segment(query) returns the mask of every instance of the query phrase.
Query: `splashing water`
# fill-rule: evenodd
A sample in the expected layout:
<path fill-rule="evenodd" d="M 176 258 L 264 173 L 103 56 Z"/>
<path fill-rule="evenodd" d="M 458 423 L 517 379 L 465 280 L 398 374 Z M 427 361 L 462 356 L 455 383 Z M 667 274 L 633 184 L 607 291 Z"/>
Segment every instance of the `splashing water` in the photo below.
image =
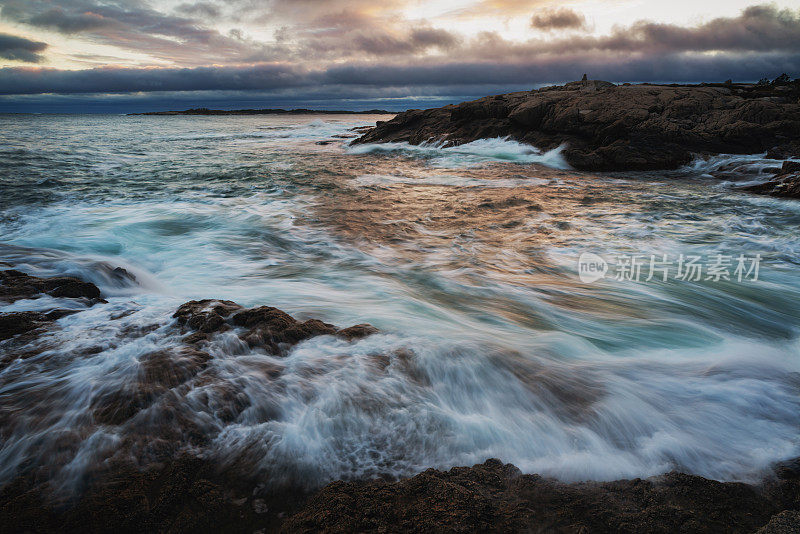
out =
<path fill-rule="evenodd" d="M 185 450 L 252 473 L 269 473 L 271 480 L 316 485 L 338 478 L 409 475 L 425 468 L 471 464 L 496 456 L 523 469 L 569 480 L 647 476 L 677 469 L 723 480 L 753 480 L 774 462 L 799 455 L 800 386 L 798 206 L 790 201 L 745 196 L 728 188 L 710 189 L 699 167 L 681 179 L 651 174 L 610 177 L 569 172 L 556 150 L 545 154 L 507 140 L 485 140 L 454 147 L 393 145 L 345 146 L 351 129 L 381 117 L 5 117 L 1 117 L 0 262 L 33 275 L 73 274 L 98 285 L 107 301 L 63 318 L 36 339 L 0 341 L 0 485 L 34 469 L 68 490 L 111 458 L 126 457 L 143 466 Z M 352 343 L 326 335 L 306 340 L 282 358 L 245 346 L 233 330 L 215 336 L 204 350 L 211 358 L 201 365 L 184 346 L 171 314 L 186 300 L 211 297 L 278 307 L 300 318 L 314 317 L 342 326 L 368 321 L 382 332 Z M 592 285 L 579 282 L 574 262 L 583 251 L 605 254 L 761 254 L 761 280 L 750 283 L 667 280 L 643 283 L 607 278 Z M 85 306 L 72 300 L 49 297 L 4 305 L 2 312 Z M 110 274 L 117 266 L 133 275 L 123 280 Z"/>
<path fill-rule="evenodd" d="M 454 146 L 445 146 L 444 142 L 429 142 L 413 145 L 406 142 L 394 143 L 352 145 L 347 149 L 350 154 L 388 154 L 395 153 L 428 159 L 433 166 L 442 167 L 471 166 L 492 161 L 504 161 L 520 163 L 538 163 L 556 169 L 566 169 L 570 168 L 561 154 L 565 147 L 561 146 L 546 152 L 542 152 L 534 147 L 506 138 L 491 138 L 478 140 Z"/>

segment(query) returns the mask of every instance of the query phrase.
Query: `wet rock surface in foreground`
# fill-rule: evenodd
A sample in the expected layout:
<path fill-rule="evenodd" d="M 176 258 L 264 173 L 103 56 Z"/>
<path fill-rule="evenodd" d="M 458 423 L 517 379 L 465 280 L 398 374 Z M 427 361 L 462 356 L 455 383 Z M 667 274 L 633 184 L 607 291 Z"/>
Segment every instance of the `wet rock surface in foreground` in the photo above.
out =
<path fill-rule="evenodd" d="M 472 467 L 460 467 L 445 471 L 429 470 L 402 481 L 333 482 L 314 494 L 290 488 L 268 490 L 267 482 L 232 476 L 210 462 L 185 456 L 158 467 L 142 471 L 122 467 L 93 482 L 81 498 L 67 505 L 55 506 L 21 479 L 0 491 L 0 532 L 144 532 L 561 532 L 566 533 L 609 532 L 738 532 L 795 533 L 800 505 L 800 471 L 786 467 L 757 486 L 735 483 L 723 483 L 674 472 L 659 477 L 602 483 L 564 483 L 534 475 L 523 475 L 513 466 L 493 459 Z"/>
<path fill-rule="evenodd" d="M 45 296 L 77 300 L 89 307 L 102 301 L 100 290 L 93 284 L 74 277 L 62 276 L 47 278 L 32 276 L 16 270 L 0 270 L 0 302 L 13 303 L 20 300 L 36 299 Z M 27 334 L 48 326 L 55 320 L 80 311 L 72 309 L 61 309 L 56 307 L 41 311 L 25 311 L 0 313 L 0 341 L 22 334 Z M 5 358 L 0 357 L 0 362 Z"/>

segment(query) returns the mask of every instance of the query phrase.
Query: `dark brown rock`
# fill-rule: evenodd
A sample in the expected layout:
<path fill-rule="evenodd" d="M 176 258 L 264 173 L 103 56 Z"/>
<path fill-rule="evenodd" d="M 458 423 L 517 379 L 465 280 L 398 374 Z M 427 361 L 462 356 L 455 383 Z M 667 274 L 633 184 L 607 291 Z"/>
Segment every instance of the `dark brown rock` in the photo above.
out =
<path fill-rule="evenodd" d="M 55 309 L 45 313 L 32 311 L 18 312 L 0 313 L 0 341 L 22 334 L 32 333 L 40 328 L 44 327 L 61 318 L 78 312 L 78 310 Z"/>
<path fill-rule="evenodd" d="M 780 174 L 784 174 L 795 173 L 800 172 L 800 161 L 784 161 L 780 170 Z"/>
<path fill-rule="evenodd" d="M 800 172 L 792 172 L 778 175 L 771 180 L 764 183 L 743 187 L 742 190 L 753 193 L 777 197 L 790 198 L 800 198 Z"/>
<path fill-rule="evenodd" d="M 226 468 L 210 460 L 181 454 L 143 470 L 124 463 L 111 463 L 108 470 L 90 481 L 77 499 L 64 505 L 33 479 L 19 478 L 0 489 L 0 532 L 244 532 L 423 532 L 673 533 L 751 533 L 763 528 L 763 534 L 796 532 L 800 491 L 797 478 L 767 479 L 759 485 L 724 483 L 675 472 L 658 477 L 610 482 L 563 483 L 536 475 L 523 475 L 512 465 L 493 460 L 470 467 L 457 467 L 447 471 L 427 470 L 411 478 L 392 482 L 380 480 L 331 483 L 316 492 L 289 486 L 271 487 L 268 481 Z"/>
<path fill-rule="evenodd" d="M 210 354 L 188 347 L 181 347 L 174 349 L 158 351 L 143 355 L 139 360 L 140 368 L 137 378 L 121 388 L 95 398 L 92 408 L 95 421 L 101 424 L 118 425 L 125 423 L 141 411 L 149 407 L 171 389 L 179 386 L 192 379 L 206 368 L 211 358 Z"/>
<path fill-rule="evenodd" d="M 685 474 L 673 473 L 647 480 L 636 479 L 604 483 L 564 483 L 534 475 L 521 475 L 515 467 L 490 459 L 482 465 L 454 468 L 446 472 L 430 469 L 410 479 L 401 481 L 337 482 L 328 485 L 306 503 L 302 510 L 287 520 L 282 527 L 282 532 L 562 532 L 566 533 L 657 532 L 735 532 L 750 533 L 765 524 L 781 508 L 767 489 L 735 483 L 723 483 Z"/>
<path fill-rule="evenodd" d="M 772 517 L 767 525 L 758 530 L 756 534 L 800 534 L 800 512 L 792 510 L 786 510 Z"/>
<path fill-rule="evenodd" d="M 663 85 L 615 85 L 604 81 L 589 80 L 532 91 L 487 97 L 474 101 L 427 110 L 409 110 L 367 132 L 353 143 L 407 142 L 414 144 L 430 141 L 443 142 L 445 146 L 461 144 L 483 138 L 505 136 L 548 150 L 566 143 L 564 157 L 576 169 L 600 171 L 672 169 L 689 162 L 697 153 L 760 153 L 769 150 L 774 154 L 799 155 L 794 141 L 800 133 L 800 86 L 792 85 L 789 91 L 738 84 L 706 84 L 693 86 Z"/>
<path fill-rule="evenodd" d="M 54 297 L 87 299 L 93 303 L 100 300 L 101 292 L 94 284 L 72 277 L 64 277 L 42 278 L 31 276 L 16 270 L 0 271 L 0 300 L 8 302 L 24 299 L 36 298 L 41 294 L 47 294 Z"/>
<path fill-rule="evenodd" d="M 359 324 L 340 330 L 337 335 L 348 340 L 352 340 L 361 339 L 378 332 L 378 329 L 371 325 L 367 324 Z"/>
<path fill-rule="evenodd" d="M 330 324 L 314 319 L 300 322 L 277 308 L 266 306 L 245 309 L 232 301 L 205 300 L 191 301 L 180 306 L 173 316 L 177 319 L 179 324 L 193 331 L 183 339 L 188 344 L 197 344 L 209 340 L 212 334 L 226 331 L 233 326 L 245 329 L 239 336 L 251 347 L 260 347 L 275 355 L 283 354 L 287 349 L 303 340 L 322 335 L 338 335 L 350 340 L 361 338 L 376 332 L 376 328 L 366 324 L 358 325 L 342 330 Z"/>
<path fill-rule="evenodd" d="M 0 340 L 8 339 L 19 334 L 30 332 L 51 321 L 44 313 L 30 312 L 16 312 L 0 314 Z"/>

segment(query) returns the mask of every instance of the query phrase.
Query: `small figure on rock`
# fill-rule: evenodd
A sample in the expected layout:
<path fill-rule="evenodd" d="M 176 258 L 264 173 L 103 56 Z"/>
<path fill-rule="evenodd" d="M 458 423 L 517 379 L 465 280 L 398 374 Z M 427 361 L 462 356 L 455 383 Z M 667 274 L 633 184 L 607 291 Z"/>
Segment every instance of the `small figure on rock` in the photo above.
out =
<path fill-rule="evenodd" d="M 581 81 L 583 82 L 587 82 L 588 81 L 587 76 L 587 75 L 588 74 L 584 73 Z"/>

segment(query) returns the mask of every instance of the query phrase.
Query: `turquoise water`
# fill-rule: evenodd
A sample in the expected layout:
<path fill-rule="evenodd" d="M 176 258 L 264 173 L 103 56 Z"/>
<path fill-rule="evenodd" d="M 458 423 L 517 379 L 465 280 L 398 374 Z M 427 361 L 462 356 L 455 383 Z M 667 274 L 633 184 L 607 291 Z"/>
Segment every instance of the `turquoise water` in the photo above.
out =
<path fill-rule="evenodd" d="M 123 454 L 146 466 L 166 450 L 207 455 L 271 478 L 315 485 L 338 478 L 409 475 L 425 468 L 472 464 L 496 456 L 525 470 L 572 480 L 649 476 L 676 469 L 724 480 L 754 480 L 773 462 L 800 455 L 800 240 L 800 203 L 738 194 L 730 180 L 740 172 L 749 181 L 775 162 L 752 158 L 721 158 L 672 173 L 598 176 L 570 171 L 557 150 L 545 154 L 510 141 L 486 140 L 450 149 L 401 145 L 348 147 L 352 128 L 387 118 L 362 116 L 240 117 L 0 116 L 0 263 L 36 275 L 74 274 L 98 284 L 109 302 L 57 321 L 57 327 L 27 346 L 0 342 L 0 353 L 27 355 L 0 369 L 0 484 L 36 466 L 53 465 L 48 476 L 69 485 L 108 458 Z M 92 411 L 108 392 L 138 386 L 141 356 L 181 344 L 170 315 L 182 302 L 199 298 L 226 298 L 247 305 L 274 305 L 300 318 L 315 317 L 342 326 L 369 321 L 382 332 L 354 343 L 323 336 L 304 342 L 283 359 L 246 348 L 233 333 L 221 334 L 208 347 L 214 360 L 195 381 L 177 387 L 122 425 L 99 424 Z M 620 255 L 760 256 L 758 280 L 615 280 Z M 610 261 L 609 277 L 590 283 L 580 281 L 576 262 L 587 251 Z M 0 312 L 75 306 L 49 297 L 3 305 Z M 110 272 L 125 267 L 137 281 L 116 279 Z"/>

